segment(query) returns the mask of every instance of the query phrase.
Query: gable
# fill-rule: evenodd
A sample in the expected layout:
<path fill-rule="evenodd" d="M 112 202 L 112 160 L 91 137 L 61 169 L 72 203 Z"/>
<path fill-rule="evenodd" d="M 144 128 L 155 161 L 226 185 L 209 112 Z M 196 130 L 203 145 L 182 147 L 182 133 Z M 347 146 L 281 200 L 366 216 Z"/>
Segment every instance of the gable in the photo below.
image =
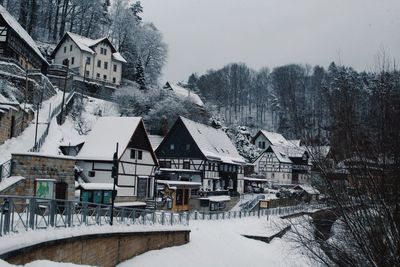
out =
<path fill-rule="evenodd" d="M 152 156 L 153 160 L 156 165 L 158 165 L 158 161 L 155 155 L 148 137 L 147 132 L 145 129 L 143 121 L 141 121 L 137 127 L 134 133 L 127 146 L 127 148 L 131 148 L 149 151 Z"/>
<path fill-rule="evenodd" d="M 156 150 L 156 154 L 158 158 L 204 158 L 204 156 L 198 147 L 193 138 L 187 129 L 184 125 L 181 119 L 178 119 L 173 126 Z M 171 150 L 171 145 L 174 145 L 174 150 Z M 187 145 L 189 145 L 189 149 L 187 149 Z"/>

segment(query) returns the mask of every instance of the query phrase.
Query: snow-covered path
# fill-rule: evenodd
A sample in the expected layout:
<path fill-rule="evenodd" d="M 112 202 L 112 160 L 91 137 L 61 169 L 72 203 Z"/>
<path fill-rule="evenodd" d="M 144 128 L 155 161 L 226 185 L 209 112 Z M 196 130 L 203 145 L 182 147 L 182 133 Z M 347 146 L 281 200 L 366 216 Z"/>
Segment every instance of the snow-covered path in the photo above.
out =
<path fill-rule="evenodd" d="M 12 153 L 21 153 L 26 152 L 34 146 L 35 124 L 36 114 L 35 119 L 31 122 L 29 126 L 24 130 L 22 134 L 17 137 L 12 138 L 7 140 L 4 144 L 0 145 L 0 164 L 1 164 L 10 159 Z M 63 94 L 61 90 L 57 90 L 57 94 L 42 103 L 42 106 L 40 110 L 38 121 L 39 122 L 38 129 L 38 139 L 45 130 L 47 125 L 43 123 L 48 123 L 49 113 L 49 109 L 53 110 L 57 105 L 61 103 Z"/>
<path fill-rule="evenodd" d="M 243 237 L 242 234 L 257 235 L 270 235 L 276 232 L 277 224 L 281 222 L 277 217 L 272 221 L 265 218 L 249 217 L 250 218 L 219 221 L 190 221 L 190 227 L 191 231 L 189 244 L 181 246 L 162 249 L 145 253 L 118 265 L 119 267 L 142 266 L 140 267 L 153 266 L 175 267 L 186 266 L 196 267 L 215 266 L 222 267 L 249 266 L 253 267 L 278 266 L 313 266 L 308 258 L 284 237 L 274 239 L 270 244 Z"/>

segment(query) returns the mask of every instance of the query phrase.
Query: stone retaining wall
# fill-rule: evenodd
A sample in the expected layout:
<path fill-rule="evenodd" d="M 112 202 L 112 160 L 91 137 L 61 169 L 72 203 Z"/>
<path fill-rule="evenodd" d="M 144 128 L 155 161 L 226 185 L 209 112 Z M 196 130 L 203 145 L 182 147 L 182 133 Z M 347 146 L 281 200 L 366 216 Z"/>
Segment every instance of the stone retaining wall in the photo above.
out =
<path fill-rule="evenodd" d="M 68 262 L 73 263 L 108 267 L 112 267 L 119 263 L 132 258 L 147 251 L 185 244 L 189 242 L 190 230 L 179 230 L 177 231 L 162 231 L 146 232 L 124 233 L 109 233 L 80 236 L 57 240 L 42 243 L 20 249 L 0 255 L 0 258 L 14 264 L 25 264 L 35 260 L 49 260 L 59 262 Z"/>

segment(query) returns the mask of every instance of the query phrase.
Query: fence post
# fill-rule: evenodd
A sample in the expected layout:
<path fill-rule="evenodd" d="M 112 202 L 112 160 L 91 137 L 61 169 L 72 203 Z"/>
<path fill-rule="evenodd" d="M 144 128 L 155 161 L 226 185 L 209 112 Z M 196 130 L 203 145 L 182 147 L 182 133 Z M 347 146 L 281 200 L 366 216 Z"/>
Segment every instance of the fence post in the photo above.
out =
<path fill-rule="evenodd" d="M 96 224 L 98 225 L 102 224 L 101 223 L 100 217 L 101 219 L 100 214 L 100 207 L 98 204 L 96 207 Z"/>
<path fill-rule="evenodd" d="M 56 207 L 57 203 L 56 200 L 50 200 L 50 205 L 49 218 L 49 222 L 52 227 L 56 226 L 55 225 L 55 219 Z"/>
<path fill-rule="evenodd" d="M 198 218 L 198 212 L 193 213 L 195 214 L 195 220 L 199 219 Z"/>
<path fill-rule="evenodd" d="M 68 205 L 66 206 L 68 207 L 67 212 L 67 223 L 68 227 L 71 227 L 72 225 L 72 219 L 73 215 L 72 217 L 73 210 L 74 206 L 73 208 L 73 203 L 71 202 L 67 202 Z"/>
<path fill-rule="evenodd" d="M 147 215 L 145 210 L 142 212 L 143 216 L 143 225 L 146 225 L 146 215 Z"/>
<path fill-rule="evenodd" d="M 179 224 L 182 224 L 182 213 L 179 213 Z"/>
<path fill-rule="evenodd" d="M 166 212 L 162 211 L 161 216 L 161 224 L 164 225 L 165 223 L 165 213 Z"/>
<path fill-rule="evenodd" d="M 189 225 L 190 215 L 189 211 L 187 214 L 186 212 L 187 218 L 187 225 Z"/>
<path fill-rule="evenodd" d="M 36 204 L 36 200 L 35 198 L 31 198 L 29 202 L 29 227 L 32 229 L 36 228 L 35 227 L 35 218 Z"/>
<path fill-rule="evenodd" d="M 153 211 L 152 214 L 152 219 L 154 225 L 155 223 L 156 218 L 155 215 L 155 211 Z"/>
<path fill-rule="evenodd" d="M 174 215 L 171 211 L 170 216 L 170 222 L 172 226 L 173 224 L 173 215 Z"/>
<path fill-rule="evenodd" d="M 86 226 L 87 224 L 87 211 L 88 205 L 87 203 L 83 203 L 82 212 L 82 221 L 83 221 Z"/>
<path fill-rule="evenodd" d="M 2 210 L 2 216 L 4 213 L 4 220 L 3 229 L 1 229 L 4 234 L 8 234 L 10 230 L 10 203 L 8 199 L 6 198 L 3 205 Z"/>

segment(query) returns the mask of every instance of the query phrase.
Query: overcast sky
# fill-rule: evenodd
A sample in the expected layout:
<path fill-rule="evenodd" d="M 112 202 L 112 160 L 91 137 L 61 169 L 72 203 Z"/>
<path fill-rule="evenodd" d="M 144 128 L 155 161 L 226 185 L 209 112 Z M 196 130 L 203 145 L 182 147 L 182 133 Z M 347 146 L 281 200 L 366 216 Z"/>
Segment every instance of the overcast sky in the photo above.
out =
<path fill-rule="evenodd" d="M 202 74 L 209 69 L 217 69 L 228 63 L 235 62 L 243 62 L 255 69 L 265 66 L 272 67 L 292 63 L 305 63 L 327 66 L 333 61 L 351 66 L 358 70 L 368 70 L 372 68 L 376 54 L 383 49 L 400 64 L 400 0 L 142 0 L 144 20 L 153 22 L 163 34 L 165 40 L 169 47 L 169 58 L 164 70 L 163 81 L 168 80 L 174 81 L 185 80 L 193 71 Z"/>

